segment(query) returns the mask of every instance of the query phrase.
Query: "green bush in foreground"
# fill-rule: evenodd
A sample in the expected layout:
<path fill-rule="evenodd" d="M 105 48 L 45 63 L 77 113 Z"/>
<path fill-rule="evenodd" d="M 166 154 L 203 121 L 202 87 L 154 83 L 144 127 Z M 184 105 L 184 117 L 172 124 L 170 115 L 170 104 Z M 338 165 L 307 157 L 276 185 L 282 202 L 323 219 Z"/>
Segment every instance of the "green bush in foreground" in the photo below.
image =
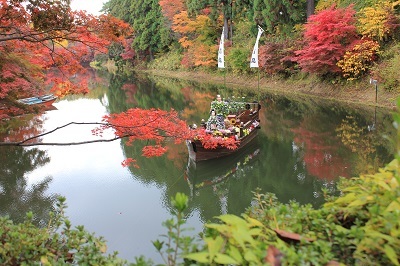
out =
<path fill-rule="evenodd" d="M 0 217 L 0 265 L 64 265 L 68 264 L 79 265 L 123 265 L 127 262 L 116 257 L 116 253 L 105 256 L 106 248 L 105 242 L 102 238 L 98 238 L 86 231 L 83 226 L 79 226 L 72 230 L 70 220 L 65 218 L 64 211 L 66 207 L 65 198 L 59 198 L 57 205 L 57 212 L 51 214 L 51 219 L 47 228 L 38 228 L 33 225 L 32 221 L 33 213 L 28 213 L 25 223 L 15 224 L 6 217 Z"/>
<path fill-rule="evenodd" d="M 274 195 L 255 193 L 255 204 L 241 217 L 230 215 L 223 215 L 218 217 L 221 223 L 205 224 L 206 230 L 203 238 L 204 244 L 200 251 L 184 257 L 205 265 L 231 264 L 236 265 L 262 265 L 266 264 L 277 265 L 326 265 L 330 263 L 342 263 L 348 265 L 399 265 L 400 243 L 400 173 L 399 161 L 395 159 L 378 173 L 348 180 L 343 179 L 338 184 L 343 194 L 336 198 L 331 197 L 320 209 L 315 210 L 309 205 L 302 206 L 295 202 L 284 204 L 278 203 Z"/>

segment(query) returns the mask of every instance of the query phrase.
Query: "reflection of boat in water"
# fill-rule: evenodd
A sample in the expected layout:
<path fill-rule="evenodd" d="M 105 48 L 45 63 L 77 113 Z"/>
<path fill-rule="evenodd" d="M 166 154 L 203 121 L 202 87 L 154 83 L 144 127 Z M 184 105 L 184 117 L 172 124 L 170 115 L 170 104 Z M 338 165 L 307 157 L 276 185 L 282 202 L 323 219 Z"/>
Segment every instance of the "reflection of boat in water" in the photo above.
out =
<path fill-rule="evenodd" d="M 241 176 L 252 167 L 257 158 L 260 153 L 260 149 L 258 139 L 256 138 L 238 152 L 230 156 L 206 161 L 196 162 L 189 158 L 186 172 L 186 176 L 192 195 L 195 191 L 209 186 L 213 186 L 226 181 L 231 177 L 236 175 Z"/>
<path fill-rule="evenodd" d="M 223 113 L 222 118 L 222 123 L 228 123 L 221 128 L 214 128 L 210 129 L 204 124 L 201 129 L 194 129 L 198 132 L 193 139 L 187 140 L 187 145 L 190 159 L 196 162 L 210 160 L 223 157 L 237 153 L 247 146 L 257 135 L 257 132 L 260 127 L 259 122 L 259 112 L 262 106 L 257 102 L 241 102 L 230 101 L 219 104 L 230 111 L 227 113 L 217 112 L 217 115 Z M 213 106 L 214 101 L 211 105 L 212 109 Z M 216 118 L 217 124 L 219 119 Z"/>

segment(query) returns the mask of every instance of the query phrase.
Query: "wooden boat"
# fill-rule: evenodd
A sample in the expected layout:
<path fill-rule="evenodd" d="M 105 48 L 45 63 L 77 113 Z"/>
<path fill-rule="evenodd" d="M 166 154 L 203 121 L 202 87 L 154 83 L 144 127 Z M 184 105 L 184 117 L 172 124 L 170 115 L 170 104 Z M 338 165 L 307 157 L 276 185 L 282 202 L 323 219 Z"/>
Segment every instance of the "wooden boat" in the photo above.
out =
<path fill-rule="evenodd" d="M 196 126 L 192 126 L 193 130 L 197 130 L 198 134 L 191 139 L 186 141 L 190 159 L 196 162 L 215 159 L 227 156 L 236 153 L 241 150 L 255 138 L 260 127 L 259 112 L 262 106 L 257 102 L 235 102 L 229 101 L 226 105 L 239 106 L 239 109 L 224 115 L 224 121 L 229 122 L 224 129 L 214 129 L 212 130 L 206 129 L 204 123 L 199 131 Z M 223 142 L 225 140 L 231 143 L 233 138 L 236 145 L 224 145 Z M 208 145 L 205 143 L 205 139 L 211 142 L 218 142 L 218 145 Z"/>
<path fill-rule="evenodd" d="M 58 97 L 52 94 L 49 94 L 41 96 L 33 97 L 32 97 L 20 99 L 17 101 L 23 104 L 30 105 L 41 105 L 49 107 L 55 102 Z"/>
<path fill-rule="evenodd" d="M 259 113 L 261 106 L 258 101 L 252 102 L 222 101 L 219 94 L 216 101 L 211 102 L 210 117 L 206 124 L 202 125 L 202 131 L 198 131 L 197 126 L 192 125 L 192 129 L 197 131 L 193 138 L 186 141 L 190 159 L 196 162 L 209 160 L 224 157 L 240 151 L 242 149 L 255 138 L 260 127 Z M 225 69 L 224 58 L 224 29 L 221 36 L 218 53 L 218 68 Z M 250 67 L 258 67 L 258 42 L 263 30 L 259 27 L 256 44 L 254 47 L 250 64 Z M 212 127 L 208 127 L 210 119 L 215 121 Z M 227 120 L 228 124 L 224 122 Z"/>

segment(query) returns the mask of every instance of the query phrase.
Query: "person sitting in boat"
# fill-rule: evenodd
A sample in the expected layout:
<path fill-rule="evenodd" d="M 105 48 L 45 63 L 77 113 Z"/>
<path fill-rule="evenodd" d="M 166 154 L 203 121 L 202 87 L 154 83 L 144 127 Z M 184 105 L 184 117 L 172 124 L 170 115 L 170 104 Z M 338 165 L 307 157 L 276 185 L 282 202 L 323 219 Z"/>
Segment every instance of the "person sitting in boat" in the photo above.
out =
<path fill-rule="evenodd" d="M 211 110 L 215 110 L 217 118 L 217 128 L 219 129 L 223 129 L 225 128 L 225 124 L 224 121 L 228 111 L 228 106 L 227 102 L 223 101 L 221 95 L 218 94 L 216 98 L 216 100 L 211 102 Z"/>
<path fill-rule="evenodd" d="M 220 130 L 225 129 L 225 124 L 223 119 L 221 124 L 220 120 L 219 122 L 219 117 L 215 109 L 212 109 L 210 112 L 210 116 L 207 122 L 206 123 L 206 130 L 212 131 L 215 130 Z"/>

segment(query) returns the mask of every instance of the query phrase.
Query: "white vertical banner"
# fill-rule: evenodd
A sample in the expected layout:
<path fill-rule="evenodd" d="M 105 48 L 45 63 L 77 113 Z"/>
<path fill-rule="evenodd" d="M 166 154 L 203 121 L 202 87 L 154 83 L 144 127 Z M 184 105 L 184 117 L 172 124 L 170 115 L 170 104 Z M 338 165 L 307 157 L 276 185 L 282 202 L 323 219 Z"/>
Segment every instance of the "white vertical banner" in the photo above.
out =
<path fill-rule="evenodd" d="M 220 41 L 218 53 L 218 68 L 225 68 L 224 63 L 224 28 L 223 28 Z"/>
<path fill-rule="evenodd" d="M 264 31 L 259 25 L 258 28 L 258 33 L 255 45 L 254 46 L 250 63 L 250 66 L 251 68 L 256 67 L 258 68 L 259 67 L 258 60 L 258 46 L 259 40 L 261 36 L 261 35 Z"/>

